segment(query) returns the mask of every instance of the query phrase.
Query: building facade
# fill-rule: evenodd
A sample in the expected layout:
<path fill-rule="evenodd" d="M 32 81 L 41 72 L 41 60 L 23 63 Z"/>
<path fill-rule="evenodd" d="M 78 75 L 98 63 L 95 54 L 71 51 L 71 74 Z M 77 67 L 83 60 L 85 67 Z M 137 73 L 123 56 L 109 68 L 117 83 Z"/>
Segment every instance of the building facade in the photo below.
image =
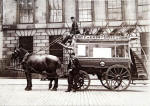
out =
<path fill-rule="evenodd" d="M 63 62 L 65 59 L 65 51 L 62 47 L 57 44 L 53 45 L 54 46 L 49 47 L 50 43 L 54 41 L 57 37 L 64 36 L 68 34 L 71 27 L 71 22 L 70 17 L 74 16 L 78 23 L 80 31 L 83 35 L 93 35 L 97 34 L 97 35 L 101 36 L 101 31 L 98 35 L 99 28 L 105 28 L 104 33 L 108 33 L 109 36 L 112 36 L 119 32 L 117 30 L 128 30 L 128 36 L 137 38 L 135 40 L 131 41 L 130 46 L 141 58 L 148 59 L 150 58 L 149 54 L 150 48 L 149 50 L 150 36 L 150 27 L 149 29 L 150 21 L 150 0 L 3 0 L 2 6 L 3 8 L 2 17 L 3 40 L 1 37 L 0 39 L 4 41 L 1 45 L 2 53 L 0 54 L 3 59 L 8 58 L 11 54 L 15 47 L 18 47 L 21 43 L 25 48 L 31 52 L 35 52 L 39 51 L 38 54 L 51 54 L 60 57 Z M 149 61 L 145 61 L 148 69 L 149 67 Z M 47 48 L 42 50 L 41 48 Z"/>

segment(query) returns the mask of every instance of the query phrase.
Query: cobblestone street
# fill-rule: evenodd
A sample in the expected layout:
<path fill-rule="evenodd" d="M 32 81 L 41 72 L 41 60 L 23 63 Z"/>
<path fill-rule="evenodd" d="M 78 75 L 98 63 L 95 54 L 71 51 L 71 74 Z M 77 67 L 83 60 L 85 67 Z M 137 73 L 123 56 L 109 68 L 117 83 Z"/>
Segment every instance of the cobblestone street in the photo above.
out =
<path fill-rule="evenodd" d="M 24 79 L 1 79 L 0 82 L 0 106 L 150 106 L 150 99 L 149 101 L 150 95 L 150 82 L 148 81 L 135 81 L 136 85 L 131 84 L 129 88 L 126 91 L 118 92 L 108 90 L 101 86 L 99 81 L 97 80 L 93 80 L 91 81 L 91 85 L 87 91 L 69 92 L 64 92 L 67 88 L 67 83 L 66 79 L 61 79 L 59 80 L 59 84 L 58 91 L 52 91 L 48 90 L 48 86 L 49 82 L 47 81 L 41 81 L 38 79 L 33 79 L 33 84 L 32 91 L 25 91 L 24 89 L 26 85 L 26 80 Z M 145 86 L 143 82 L 147 84 Z"/>

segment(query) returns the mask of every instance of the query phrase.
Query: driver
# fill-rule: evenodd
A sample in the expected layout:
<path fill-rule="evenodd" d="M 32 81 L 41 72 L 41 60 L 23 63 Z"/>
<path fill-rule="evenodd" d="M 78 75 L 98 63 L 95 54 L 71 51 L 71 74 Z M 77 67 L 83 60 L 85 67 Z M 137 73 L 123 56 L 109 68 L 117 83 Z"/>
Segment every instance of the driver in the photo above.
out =
<path fill-rule="evenodd" d="M 75 53 L 71 53 L 69 62 L 68 67 L 69 74 L 68 79 L 68 90 L 67 88 L 66 92 L 70 92 L 73 88 L 73 92 L 76 92 L 77 88 L 78 90 L 77 86 L 79 75 L 79 71 L 81 67 L 81 66 L 78 59 L 75 57 Z"/>
<path fill-rule="evenodd" d="M 72 40 L 74 35 L 79 34 L 80 34 L 80 33 L 77 22 L 75 19 L 75 17 L 72 17 L 70 18 L 72 22 L 72 26 L 70 31 L 70 35 L 67 35 L 61 43 L 58 43 L 61 45 L 66 48 L 68 48 L 65 44 L 67 41 L 68 43 L 70 39 L 70 46 L 72 42 Z"/>

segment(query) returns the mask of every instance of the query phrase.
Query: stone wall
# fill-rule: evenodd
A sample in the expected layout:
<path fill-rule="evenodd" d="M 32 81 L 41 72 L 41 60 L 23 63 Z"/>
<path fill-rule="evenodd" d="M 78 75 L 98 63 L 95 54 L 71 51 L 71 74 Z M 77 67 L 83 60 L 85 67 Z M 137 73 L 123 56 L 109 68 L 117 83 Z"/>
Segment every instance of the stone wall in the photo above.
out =
<path fill-rule="evenodd" d="M 37 52 L 37 54 L 49 54 L 49 35 L 48 35 L 43 31 L 45 30 L 39 30 L 38 32 L 38 30 L 32 34 L 30 35 L 29 35 L 25 33 L 26 31 L 27 30 L 20 31 L 22 30 L 18 30 L 14 31 L 10 30 L 11 31 L 6 31 L 4 32 L 3 43 L 3 58 L 8 58 L 11 54 L 13 52 L 14 48 L 19 46 L 19 37 L 24 36 L 33 36 L 33 45 L 30 46 L 33 46 L 33 52 Z M 44 50 L 41 50 L 42 49 Z"/>
<path fill-rule="evenodd" d="M 45 30 L 40 30 L 36 32 L 36 33 L 33 37 L 33 52 L 37 52 L 37 54 L 49 54 L 49 35 L 48 35 L 43 31 Z"/>
<path fill-rule="evenodd" d="M 12 52 L 14 49 L 14 47 L 18 46 L 18 36 L 16 36 L 15 31 L 6 31 L 4 32 L 3 43 L 3 58 L 9 58 L 9 57 L 12 53 Z"/>

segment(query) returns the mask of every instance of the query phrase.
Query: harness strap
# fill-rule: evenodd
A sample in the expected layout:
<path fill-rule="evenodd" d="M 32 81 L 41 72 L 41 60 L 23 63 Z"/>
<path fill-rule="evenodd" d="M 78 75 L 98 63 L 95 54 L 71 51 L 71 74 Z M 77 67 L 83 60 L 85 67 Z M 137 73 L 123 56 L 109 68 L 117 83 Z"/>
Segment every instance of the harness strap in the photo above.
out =
<path fill-rule="evenodd" d="M 28 56 L 31 54 L 27 52 L 24 56 L 24 57 L 21 63 L 22 63 L 26 62 L 28 57 Z"/>

